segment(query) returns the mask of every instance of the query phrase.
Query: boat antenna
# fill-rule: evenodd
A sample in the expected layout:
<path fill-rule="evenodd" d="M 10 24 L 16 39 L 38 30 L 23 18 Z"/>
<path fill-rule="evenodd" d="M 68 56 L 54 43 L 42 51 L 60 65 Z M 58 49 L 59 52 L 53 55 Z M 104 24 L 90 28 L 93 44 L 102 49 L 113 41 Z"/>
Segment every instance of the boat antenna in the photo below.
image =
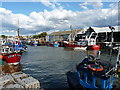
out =
<path fill-rule="evenodd" d="M 111 26 L 109 26 L 109 28 L 111 31 L 111 37 L 110 50 L 110 61 L 111 63 L 112 55 L 113 43 L 113 39 L 114 41 L 113 36 L 113 30 L 115 30 L 115 28 Z"/>

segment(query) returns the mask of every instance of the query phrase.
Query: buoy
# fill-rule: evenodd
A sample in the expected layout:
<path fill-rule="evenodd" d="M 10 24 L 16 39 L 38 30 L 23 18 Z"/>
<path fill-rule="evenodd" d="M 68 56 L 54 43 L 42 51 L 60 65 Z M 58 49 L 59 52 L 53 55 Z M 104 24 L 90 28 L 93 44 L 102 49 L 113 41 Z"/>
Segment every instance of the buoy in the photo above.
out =
<path fill-rule="evenodd" d="M 4 56 L 0 55 L 0 59 L 4 58 L 2 57 Z"/>
<path fill-rule="evenodd" d="M 91 64 L 87 67 L 90 69 L 94 71 L 102 71 L 103 69 L 103 67 L 99 65 L 93 64 Z"/>

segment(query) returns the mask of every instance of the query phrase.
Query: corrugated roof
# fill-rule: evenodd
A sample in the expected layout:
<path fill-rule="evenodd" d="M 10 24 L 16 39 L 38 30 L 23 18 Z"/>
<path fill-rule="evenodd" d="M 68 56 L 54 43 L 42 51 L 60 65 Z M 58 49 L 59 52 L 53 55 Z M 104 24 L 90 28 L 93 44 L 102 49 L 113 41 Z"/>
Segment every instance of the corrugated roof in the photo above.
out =
<path fill-rule="evenodd" d="M 54 32 L 48 35 L 68 35 L 72 33 L 77 33 L 82 31 L 82 29 L 78 29 L 80 30 L 74 30 L 66 31 Z"/>

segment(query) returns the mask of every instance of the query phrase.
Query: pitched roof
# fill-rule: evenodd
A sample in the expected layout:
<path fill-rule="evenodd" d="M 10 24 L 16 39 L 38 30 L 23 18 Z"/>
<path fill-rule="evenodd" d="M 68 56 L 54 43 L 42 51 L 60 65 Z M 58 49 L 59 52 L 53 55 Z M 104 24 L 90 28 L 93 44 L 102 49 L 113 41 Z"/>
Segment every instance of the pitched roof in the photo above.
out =
<path fill-rule="evenodd" d="M 80 30 L 76 30 L 64 31 L 54 32 L 48 35 L 68 35 L 72 33 L 77 33 L 82 31 L 82 29 L 78 29 Z"/>
<path fill-rule="evenodd" d="M 111 32 L 111 29 L 108 27 L 100 27 L 102 28 L 95 27 L 91 27 L 93 28 L 95 32 L 99 33 L 106 32 Z M 112 31 L 116 32 L 120 32 L 119 28 L 120 30 L 120 26 L 112 26 L 116 29 Z"/>

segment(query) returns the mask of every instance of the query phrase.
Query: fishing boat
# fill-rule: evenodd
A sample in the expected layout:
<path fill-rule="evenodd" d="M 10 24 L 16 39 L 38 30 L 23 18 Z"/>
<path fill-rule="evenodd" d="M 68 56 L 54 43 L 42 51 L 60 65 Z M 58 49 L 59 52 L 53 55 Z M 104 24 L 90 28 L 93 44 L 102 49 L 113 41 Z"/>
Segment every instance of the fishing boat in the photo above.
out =
<path fill-rule="evenodd" d="M 49 43 L 47 43 L 47 46 L 55 47 L 59 47 L 59 44 L 56 40 L 55 42 Z"/>
<path fill-rule="evenodd" d="M 72 43 L 69 43 L 64 46 L 67 47 L 72 48 L 75 49 L 73 48 L 77 49 L 81 49 L 86 50 L 86 49 L 89 50 L 99 50 L 100 49 L 100 45 L 96 43 L 98 35 L 90 26 L 88 30 L 87 28 L 87 31 L 84 33 L 78 35 L 77 38 L 80 38 L 78 40 Z M 78 47 L 79 47 L 80 48 L 78 48 Z M 83 49 L 83 48 L 84 48 L 85 49 Z"/>
<path fill-rule="evenodd" d="M 81 50 L 86 50 L 87 46 L 87 41 L 77 41 L 79 42 L 75 42 L 70 44 L 71 43 L 66 43 L 65 46 L 67 48 L 73 48 L 74 50 L 78 49 L 76 50 L 80 49 Z"/>
<path fill-rule="evenodd" d="M 59 44 L 56 40 L 53 45 L 55 47 L 59 47 Z"/>
<path fill-rule="evenodd" d="M 27 51 L 27 46 L 25 45 L 23 45 L 23 43 L 19 41 L 15 41 L 13 44 L 13 49 L 17 52 L 23 52 Z"/>
<path fill-rule="evenodd" d="M 108 60 L 108 62 L 103 60 L 98 59 L 91 55 L 89 55 L 83 60 L 82 61 L 79 65 L 76 66 L 76 75 L 70 72 L 67 73 L 67 77 L 69 86 L 75 89 L 76 87 L 83 88 L 81 87 L 88 89 L 96 89 L 94 88 L 98 89 L 96 88 L 101 89 L 99 88 L 104 89 L 105 89 L 109 90 L 113 88 L 114 88 L 115 76 L 117 74 L 118 70 L 118 66 L 120 63 L 119 57 L 120 55 L 120 48 L 119 50 L 116 61 L 116 65 L 111 64 Z M 75 76 L 77 77 L 74 77 Z"/>
<path fill-rule="evenodd" d="M 19 52 L 13 51 L 15 50 L 11 47 L 7 46 L 8 47 L 4 47 L 2 50 L 2 54 L 3 56 L 2 60 L 7 62 L 9 64 L 14 64 L 15 65 L 20 63 L 20 61 L 22 54 L 23 53 Z"/>
<path fill-rule="evenodd" d="M 37 46 L 38 44 L 39 43 L 35 40 L 33 44 L 33 46 Z"/>
<path fill-rule="evenodd" d="M 11 53 L 4 55 L 3 56 L 3 61 L 5 61 L 9 64 L 13 64 L 16 65 L 20 63 L 20 60 L 22 55 L 23 54 L 19 53 L 13 52 L 15 53 Z"/>
<path fill-rule="evenodd" d="M 69 48 L 73 48 L 74 50 L 78 49 L 83 50 L 99 50 L 100 49 L 100 45 L 89 45 L 88 46 L 87 41 L 80 41 L 70 44 L 65 44 L 65 47 Z"/>

